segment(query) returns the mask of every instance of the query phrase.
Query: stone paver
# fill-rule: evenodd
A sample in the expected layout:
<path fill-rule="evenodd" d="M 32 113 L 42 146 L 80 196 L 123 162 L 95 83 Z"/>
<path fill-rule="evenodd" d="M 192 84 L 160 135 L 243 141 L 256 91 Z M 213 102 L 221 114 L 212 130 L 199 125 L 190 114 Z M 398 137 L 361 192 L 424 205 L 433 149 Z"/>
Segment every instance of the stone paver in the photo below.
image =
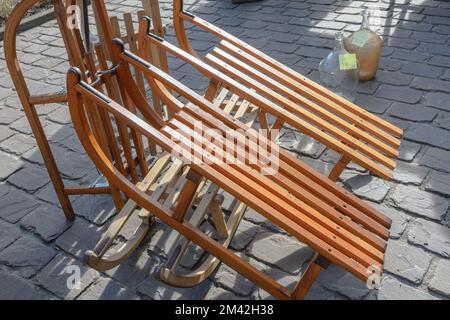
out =
<path fill-rule="evenodd" d="M 426 291 L 413 287 L 407 284 L 403 283 L 398 280 L 394 278 L 389 277 L 385 277 L 381 284 L 378 295 L 378 299 L 383 300 L 432 300 L 437 299 Z"/>
<path fill-rule="evenodd" d="M 440 260 L 438 263 L 428 287 L 430 290 L 446 296 L 450 298 L 450 276 L 448 271 L 450 267 L 450 261 L 446 260 Z"/>
<path fill-rule="evenodd" d="M 68 228 L 69 228 L 71 224 L 63 215 L 59 214 L 59 208 L 53 206 L 47 205 L 41 205 L 35 210 L 20 220 L 20 225 L 25 229 L 31 231 L 35 233 L 41 237 L 44 241 L 50 242 L 54 240 Z"/>
<path fill-rule="evenodd" d="M 336 266 L 330 266 L 311 289 L 307 299 L 449 299 L 450 228 L 448 222 L 450 218 L 450 8 L 445 1 L 414 0 L 392 3 L 384 0 L 358 1 L 318 0 L 264 1 L 242 5 L 232 5 L 230 0 L 185 0 L 189 10 L 235 34 L 312 79 L 319 79 L 317 70 L 320 60 L 333 48 L 333 35 L 338 29 L 347 32 L 358 29 L 361 7 L 367 4 L 379 8 L 378 31 L 384 37 L 384 47 L 377 79 L 359 84 L 354 102 L 406 129 L 393 181 L 384 181 L 371 175 L 355 164 L 349 165 L 342 178 L 342 183 L 356 194 L 388 215 L 393 221 L 386 257 L 385 272 L 379 290 L 370 290 L 360 281 Z M 182 289 L 169 286 L 158 280 L 157 272 L 167 257 L 167 251 L 177 235 L 159 224 L 152 228 L 152 237 L 122 266 L 100 274 L 83 264 L 84 252 L 92 248 L 111 220 L 113 212 L 109 196 L 73 197 L 77 218 L 73 224 L 65 221 L 19 101 L 13 89 L 1 52 L 0 57 L 0 221 L 0 282 L 7 290 L 0 290 L 0 299 L 244 299 L 272 299 L 270 295 L 224 265 L 199 287 Z M 313 253 L 255 212 L 249 209 L 230 247 L 286 286 L 292 288 Z M 67 65 L 64 49 L 54 20 L 21 34 L 18 49 L 32 93 L 59 91 L 64 84 Z M 70 123 L 70 115 L 66 106 L 52 104 L 38 107 L 39 113 L 64 179 L 69 185 L 90 184 L 97 176 L 97 172 L 83 150 Z M 323 173 L 328 173 L 338 156 L 312 139 L 290 128 L 282 131 L 279 144 L 293 152 L 305 162 Z M 192 68 L 177 59 L 169 58 L 172 75 L 200 93 L 208 83 Z M 193 45 L 201 54 L 214 46 L 214 38 L 204 32 L 189 30 Z M 136 0 L 105 0 L 114 14 L 135 9 L 141 2 Z M 81 288 L 68 289 L 69 266 L 80 268 L 82 277 Z M 191 246 L 188 258 L 181 263 L 187 271 L 204 252 Z M 170 24 L 171 1 L 164 1 L 162 16 Z M 168 40 L 174 41 L 173 28 L 169 28 Z M 115 244 L 121 246 L 123 238 Z"/>
<path fill-rule="evenodd" d="M 23 277 L 29 278 L 36 274 L 41 269 L 55 256 L 56 250 L 43 244 L 37 239 L 31 236 L 25 236 L 20 238 L 12 244 L 0 252 L 0 263 L 16 269 Z"/>
<path fill-rule="evenodd" d="M 413 186 L 409 186 L 399 185 L 391 195 L 394 206 L 395 206 L 409 212 L 425 217 L 436 220 L 440 220 L 447 210 L 449 203 L 447 199 L 441 196 L 424 191 L 421 190 Z"/>
<path fill-rule="evenodd" d="M 62 254 L 58 254 L 36 277 L 37 282 L 43 287 L 52 292 L 61 299 L 74 299 L 99 277 L 98 272 L 87 267 L 79 261 L 65 256 Z M 77 276 L 79 276 L 79 281 L 77 280 Z"/>
<path fill-rule="evenodd" d="M 422 220 L 416 220 L 412 225 L 408 237 L 408 241 L 414 244 L 419 245 L 425 248 L 446 258 L 450 258 L 450 245 L 449 236 L 448 232 L 449 228 L 441 225 L 434 222 Z"/>
<path fill-rule="evenodd" d="M 396 241 L 390 241 L 386 253 L 386 261 L 384 266 L 385 270 L 398 276 L 414 283 L 419 284 L 422 282 L 423 278 L 429 267 L 431 260 L 431 255 L 424 253 L 421 249 L 410 246 L 404 243 L 399 243 Z"/>
<path fill-rule="evenodd" d="M 28 281 L 19 276 L 5 270 L 0 270 L 0 282 L 2 285 L 2 290 L 0 290 L 0 299 L 5 300 L 41 300 L 50 298 L 48 294 L 43 291 L 36 286 L 30 281 Z"/>

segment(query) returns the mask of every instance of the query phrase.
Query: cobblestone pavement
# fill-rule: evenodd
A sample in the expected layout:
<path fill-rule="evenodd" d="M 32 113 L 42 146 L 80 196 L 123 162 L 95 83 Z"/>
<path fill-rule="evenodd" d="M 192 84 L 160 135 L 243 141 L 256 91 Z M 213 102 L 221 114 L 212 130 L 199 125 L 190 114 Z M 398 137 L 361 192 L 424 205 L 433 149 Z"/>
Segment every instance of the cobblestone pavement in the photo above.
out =
<path fill-rule="evenodd" d="M 379 290 L 370 290 L 354 277 L 334 266 L 323 272 L 309 294 L 308 299 L 450 299 L 450 215 L 449 206 L 450 182 L 450 3 L 426 0 L 370 1 L 366 3 L 379 9 L 376 13 L 385 44 L 377 80 L 359 85 L 356 103 L 404 128 L 405 133 L 394 181 L 387 182 L 363 172 L 358 166 L 352 166 L 344 173 L 342 183 L 356 194 L 380 209 L 394 220 L 386 256 L 385 271 Z M 82 263 L 82 252 L 92 247 L 111 219 L 110 199 L 106 196 L 73 197 L 77 218 L 73 224 L 66 222 L 60 209 L 28 124 L 12 86 L 2 53 L 0 57 L 0 266 L 0 298 L 99 299 L 239 299 L 243 298 L 266 299 L 269 295 L 224 265 L 200 286 L 190 289 L 173 288 L 158 281 L 155 272 L 167 258 L 167 248 L 172 238 L 166 228 L 158 223 L 151 236 L 134 256 L 118 268 L 102 273 L 92 270 Z M 235 34 L 309 77 L 316 79 L 318 63 L 333 46 L 332 36 L 338 30 L 352 31 L 358 28 L 361 1 L 317 0 L 302 1 L 271 0 L 236 6 L 229 0 L 191 0 L 186 2 L 193 12 Z M 253 212 L 248 211 L 232 245 L 235 251 L 286 285 L 293 285 L 303 270 L 312 252 Z M 63 45 L 54 21 L 21 34 L 18 49 L 32 92 L 47 92 L 63 86 L 67 66 Z M 67 184 L 89 184 L 99 175 L 85 156 L 71 126 L 67 107 L 47 104 L 38 110 Z M 337 156 L 296 131 L 285 130 L 280 140 L 280 144 L 320 171 L 327 172 Z M 206 83 L 193 69 L 171 58 L 172 74 L 196 90 L 203 90 Z M 141 2 L 137 0 L 107 0 L 109 10 L 116 13 L 134 11 Z M 66 285 L 68 264 L 81 267 L 82 282 L 80 288 L 69 290 Z M 205 52 L 215 44 L 207 33 L 192 30 L 193 45 L 201 52 Z M 171 1 L 161 1 L 165 20 L 170 20 Z M 202 251 L 193 249 L 191 257 L 201 257 Z M 193 267 L 193 261 L 183 261 L 186 269 Z"/>

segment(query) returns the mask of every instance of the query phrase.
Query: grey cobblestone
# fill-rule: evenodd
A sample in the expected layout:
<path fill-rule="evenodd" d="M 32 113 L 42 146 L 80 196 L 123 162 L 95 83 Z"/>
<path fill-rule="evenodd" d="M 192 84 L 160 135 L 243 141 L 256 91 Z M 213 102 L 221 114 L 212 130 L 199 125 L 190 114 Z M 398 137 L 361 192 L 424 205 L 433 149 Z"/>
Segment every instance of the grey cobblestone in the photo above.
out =
<path fill-rule="evenodd" d="M 368 295 L 370 291 L 367 286 L 366 283 L 362 282 L 350 274 L 335 265 L 331 265 L 325 270 L 321 272 L 317 281 L 320 285 L 349 299 L 361 299 Z"/>
<path fill-rule="evenodd" d="M 425 188 L 426 190 L 439 193 L 445 196 L 449 196 L 450 194 L 450 174 L 447 174 L 439 172 L 433 171 L 430 175 L 426 184 L 425 183 Z"/>
<path fill-rule="evenodd" d="M 397 275 L 416 284 L 420 284 L 422 281 L 426 273 L 431 262 L 432 256 L 421 251 L 421 249 L 405 244 L 401 243 L 398 241 L 389 241 L 386 253 L 384 268 L 389 272 Z"/>
<path fill-rule="evenodd" d="M 15 134 L 15 131 L 14 131 L 9 128 L 6 127 L 1 129 L 3 130 L 0 133 L 0 141 L 2 141 L 10 137 Z"/>
<path fill-rule="evenodd" d="M 233 249 L 240 251 L 246 248 L 251 241 L 253 241 L 253 240 L 255 236 L 258 232 L 258 226 L 243 220 L 239 226 L 235 235 L 230 245 Z"/>
<path fill-rule="evenodd" d="M 21 276 L 28 278 L 33 276 L 49 262 L 56 254 L 56 250 L 41 243 L 38 239 L 31 236 L 23 236 L 17 240 L 12 244 L 0 252 L 0 264 L 4 264 L 17 270 Z"/>
<path fill-rule="evenodd" d="M 259 232 L 255 239 L 247 249 L 246 252 L 253 257 L 260 261 L 263 261 L 272 265 L 276 265 L 283 270 L 292 274 L 297 274 L 300 270 L 303 264 L 311 258 L 313 253 L 312 250 L 291 238 L 285 235 L 275 234 L 271 232 Z"/>
<path fill-rule="evenodd" d="M 412 105 L 411 104 L 395 102 L 392 105 L 390 109 L 390 115 L 397 118 L 419 122 L 430 122 L 435 118 L 438 113 L 438 111 L 431 108 L 428 108 L 420 104 Z"/>
<path fill-rule="evenodd" d="M 377 92 L 377 96 L 384 98 L 402 102 L 410 103 L 414 104 L 420 100 L 422 95 L 420 91 L 405 87 L 399 87 L 388 85 L 381 85 Z"/>
<path fill-rule="evenodd" d="M 450 130 L 450 113 L 444 112 L 446 113 L 442 113 L 435 119 L 434 123 L 439 127 L 448 130 Z"/>
<path fill-rule="evenodd" d="M 17 110 L 9 108 L 4 108 L 0 110 L 0 124 L 2 125 L 9 124 L 22 117 L 23 117 L 23 113 Z"/>
<path fill-rule="evenodd" d="M 22 168 L 24 162 L 8 154 L 4 153 L 0 151 L 0 163 L 2 170 L 0 170 L 0 181 L 2 181 L 6 179 L 11 175 L 18 170 Z"/>
<path fill-rule="evenodd" d="M 238 300 L 243 299 L 241 300 L 247 299 L 242 297 L 241 297 L 223 288 L 216 286 L 212 286 L 206 294 L 205 299 L 206 300 Z"/>
<path fill-rule="evenodd" d="M 399 239 L 402 235 L 407 227 L 409 222 L 411 218 L 401 211 L 393 208 L 379 205 L 375 205 L 375 207 L 385 214 L 392 220 L 392 224 L 390 230 L 390 238 L 393 239 Z"/>
<path fill-rule="evenodd" d="M 391 54 L 391 58 L 416 62 L 422 62 L 430 58 L 429 54 L 422 53 L 415 51 L 400 49 L 395 49 L 392 55 Z M 410 31 L 407 32 L 411 33 Z M 393 31 L 396 32 L 398 31 Z"/>
<path fill-rule="evenodd" d="M 373 97 L 373 96 L 365 94 L 358 94 L 355 98 L 355 103 L 362 106 L 367 110 L 371 112 L 379 114 L 383 114 L 389 107 L 392 103 L 393 102 L 385 99 Z M 374 91 L 375 91 L 377 87 L 376 86 Z"/>
<path fill-rule="evenodd" d="M 97 279 L 99 275 L 97 271 L 89 268 L 85 265 L 78 261 L 65 256 L 63 254 L 59 254 L 41 271 L 40 271 L 36 278 L 38 283 L 43 287 L 52 292 L 60 298 L 69 300 L 75 298 L 93 282 Z M 78 270 L 80 271 L 79 275 L 81 276 L 79 283 L 75 283 L 72 279 L 73 275 L 75 275 Z"/>
<path fill-rule="evenodd" d="M 17 187 L 32 193 L 44 186 L 50 181 L 47 173 L 44 168 L 36 165 L 29 165 L 15 173 L 8 178 L 8 182 Z"/>
<path fill-rule="evenodd" d="M 413 75 L 418 76 L 433 78 L 435 78 L 439 77 L 442 73 L 442 69 L 437 67 L 433 67 L 422 63 L 412 62 L 410 62 L 402 66 L 402 72 Z"/>
<path fill-rule="evenodd" d="M 442 216 L 446 213 L 449 204 L 446 198 L 421 190 L 416 187 L 410 186 L 398 185 L 392 194 L 391 198 L 395 206 L 424 217 L 436 220 L 441 220 Z"/>
<path fill-rule="evenodd" d="M 412 81 L 413 77 L 409 75 L 396 72 L 385 71 L 383 70 L 378 70 L 376 76 L 376 80 L 387 84 L 396 85 L 407 85 Z M 407 73 L 409 72 L 404 72 Z"/>
<path fill-rule="evenodd" d="M 22 234 L 18 227 L 12 224 L 5 222 L 0 221 L 0 231 L 1 229 L 0 238 L 0 251 L 2 250 L 8 246 L 20 237 Z"/>
<path fill-rule="evenodd" d="M 68 228 L 70 227 L 70 223 L 63 215 L 59 214 L 59 208 L 51 206 L 47 206 L 41 205 L 35 210 L 23 218 L 20 223 L 23 228 L 27 230 L 31 230 L 38 235 L 44 240 L 48 242 L 52 241 L 55 239 Z"/>
<path fill-rule="evenodd" d="M 139 293 L 148 297 L 154 300 L 199 300 L 204 298 L 212 286 L 211 282 L 207 280 L 195 287 L 191 288 L 179 288 L 175 290 L 170 286 L 162 282 L 158 279 L 156 275 L 149 275 L 151 276 L 141 283 L 137 289 Z"/>
<path fill-rule="evenodd" d="M 298 278 L 299 277 L 293 276 L 278 269 L 272 269 L 267 271 L 267 274 L 274 279 L 275 279 L 282 285 L 288 288 L 293 289 L 295 285 L 298 280 Z M 253 292 L 252 297 L 252 299 L 261 300 L 273 300 L 274 298 L 264 290 L 260 288 L 258 288 Z"/>
<path fill-rule="evenodd" d="M 148 255 L 145 249 L 145 243 L 137 251 L 133 253 L 129 259 L 119 266 L 105 272 L 112 278 L 116 280 L 121 283 L 127 284 L 130 289 L 134 289 L 148 277 L 148 275 L 154 273 L 156 268 L 160 263 L 161 261 L 152 255 Z M 119 243 L 117 247 L 118 247 L 124 243 Z"/>
<path fill-rule="evenodd" d="M 425 93 L 423 100 L 423 104 L 443 110 L 450 111 L 450 94 L 436 92 Z"/>
<path fill-rule="evenodd" d="M 417 220 L 412 223 L 412 227 L 409 233 L 408 237 L 408 241 L 414 244 L 419 245 L 425 248 L 446 258 L 450 258 L 450 244 L 448 240 L 448 234 L 449 228 L 438 224 L 434 222 L 422 220 Z"/>
<path fill-rule="evenodd" d="M 34 147 L 36 143 L 34 139 L 26 135 L 20 134 L 18 133 L 1 142 L 0 143 L 0 148 L 7 152 L 8 152 L 15 155 L 21 155 Z"/>
<path fill-rule="evenodd" d="M 222 287 L 240 296 L 246 297 L 250 295 L 255 289 L 255 284 L 241 275 L 237 272 L 226 265 L 222 264 L 217 270 L 212 277 L 213 281 Z M 247 259 L 243 258 L 246 260 L 251 260 Z M 243 255 L 240 256 L 243 257 Z"/>
<path fill-rule="evenodd" d="M 399 159 L 401 160 L 408 161 L 412 161 L 414 158 L 418 153 L 421 147 L 420 144 L 418 144 L 406 141 L 402 141 L 400 148 L 398 149 L 399 153 Z"/>
<path fill-rule="evenodd" d="M 23 193 L 3 184 L 4 185 L 0 185 L 0 194 L 2 198 L 2 210 L 0 210 L 0 218 L 1 218 L 11 223 L 15 223 L 34 209 L 40 204 L 37 201 L 23 194 Z"/>
<path fill-rule="evenodd" d="M 445 296 L 450 297 L 450 276 L 448 272 L 450 268 L 450 261 L 448 260 L 441 259 L 438 263 L 428 287 L 430 290 L 438 293 Z"/>
<path fill-rule="evenodd" d="M 92 250 L 100 238 L 102 230 L 101 228 L 90 224 L 78 218 L 72 225 L 69 229 L 56 239 L 55 244 L 57 246 L 63 250 L 79 258 L 79 259 L 83 259 L 84 255 L 87 250 Z M 80 241 L 80 235 L 83 235 L 83 241 Z"/>
<path fill-rule="evenodd" d="M 450 149 L 450 131 L 423 124 L 413 124 L 410 129 L 406 132 L 405 137 L 406 139 L 427 144 L 445 149 Z"/>
<path fill-rule="evenodd" d="M 439 91 L 446 92 L 450 92 L 450 89 L 447 82 L 442 80 L 425 78 L 421 77 L 415 77 L 411 83 L 411 87 L 414 88 L 422 90 Z"/>
<path fill-rule="evenodd" d="M 77 300 L 135 300 L 139 299 L 137 295 L 132 291 L 126 288 L 121 285 L 114 280 L 102 277 L 88 287 L 82 294 L 78 296 Z"/>
<path fill-rule="evenodd" d="M 355 194 L 362 198 L 377 202 L 381 202 L 386 196 L 390 189 L 390 185 L 382 179 L 374 177 L 370 175 L 351 174 L 349 175 L 343 175 L 342 177 L 344 184 L 348 186 Z"/>
<path fill-rule="evenodd" d="M 41 300 L 48 299 L 49 295 L 31 283 L 31 281 L 27 281 L 19 276 L 3 270 L 0 270 L 0 282 L 2 285 L 2 290 L 0 290 L 0 299 L 5 300 Z"/>
<path fill-rule="evenodd" d="M 420 185 L 423 181 L 427 175 L 429 170 L 423 167 L 418 166 L 413 164 L 409 164 L 402 162 L 398 162 L 396 169 L 394 171 L 394 179 L 399 182 L 406 184 L 413 184 Z"/>
<path fill-rule="evenodd" d="M 384 277 L 380 287 L 378 295 L 378 299 L 383 300 L 435 300 L 436 298 L 428 293 L 423 291 L 419 289 L 403 283 L 394 278 L 390 277 Z"/>
<path fill-rule="evenodd" d="M 442 67 L 450 67 L 450 62 L 448 58 L 448 57 L 436 55 L 433 55 L 430 60 L 427 61 L 428 64 L 437 66 Z M 444 71 L 444 74 L 440 76 L 443 77 L 444 77 L 445 73 Z M 446 69 L 445 71 L 447 71 Z"/>

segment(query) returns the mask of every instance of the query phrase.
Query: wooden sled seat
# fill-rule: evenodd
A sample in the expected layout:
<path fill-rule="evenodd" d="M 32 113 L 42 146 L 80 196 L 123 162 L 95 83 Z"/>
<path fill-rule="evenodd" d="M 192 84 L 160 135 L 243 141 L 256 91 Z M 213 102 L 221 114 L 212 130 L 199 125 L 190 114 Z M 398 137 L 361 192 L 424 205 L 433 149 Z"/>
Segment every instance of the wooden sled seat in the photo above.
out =
<path fill-rule="evenodd" d="M 202 97 L 147 61 L 125 49 L 119 40 L 115 40 L 113 47 L 113 67 L 108 74 L 115 76 L 121 89 L 128 98 L 124 106 L 80 79 L 79 73 L 73 69 L 68 73 L 68 86 L 69 106 L 75 129 L 87 153 L 102 173 L 122 192 L 138 205 L 178 232 L 189 241 L 193 242 L 261 287 L 275 297 L 283 299 L 294 299 L 303 298 L 320 271 L 328 262 L 335 263 L 363 281 L 368 281 L 371 269 L 381 270 L 391 222 L 387 217 L 296 158 L 287 151 L 279 150 L 277 170 L 270 175 L 265 174 L 263 165 L 268 163 L 267 155 L 258 153 L 258 161 L 254 163 L 220 163 L 219 154 L 233 158 L 236 154 L 223 147 L 224 137 L 230 135 L 238 141 L 245 134 L 276 151 L 276 145 L 241 121 L 237 120 L 211 102 L 216 95 Z M 312 248 L 317 254 L 293 291 L 289 290 L 233 253 L 221 242 L 205 234 L 192 219 L 192 215 L 206 196 L 199 197 L 203 180 L 223 190 L 236 198 L 238 202 L 251 208 L 294 237 Z M 105 153 L 91 129 L 87 115 L 93 109 L 107 114 L 136 135 L 145 137 L 176 158 L 185 181 L 177 191 L 177 201 L 168 203 L 155 196 L 155 191 L 146 192 L 142 187 L 146 180 L 132 181 L 120 171 Z M 130 70 L 131 66 L 140 70 L 145 76 L 152 88 L 172 110 L 174 115 L 170 120 L 164 120 L 148 104 L 134 81 Z M 216 132 L 213 148 L 200 139 L 195 124 L 201 122 L 203 126 L 200 133 Z M 256 94 L 242 90 L 233 93 L 249 102 Z M 230 230 L 218 217 L 216 228 L 229 234 Z M 182 96 L 188 103 L 183 103 L 172 95 L 169 90 Z M 245 150 L 246 157 L 256 149 L 251 143 Z M 166 192 L 166 198 L 174 197 L 171 192 Z M 234 87 L 229 83 L 224 83 L 224 87 Z M 209 161 L 199 159 L 199 153 Z M 136 108 L 138 113 L 130 112 Z"/>
<path fill-rule="evenodd" d="M 174 0 L 173 17 L 176 36 L 181 49 L 191 54 L 187 57 L 176 47 L 165 41 L 159 43 L 161 47 L 189 63 L 218 84 L 224 83 L 234 88 L 243 85 L 253 90 L 258 94 L 258 101 L 250 101 L 260 108 L 261 120 L 267 115 L 273 115 L 277 120 L 273 127 L 277 128 L 287 124 L 308 135 L 342 156 L 330 174 L 331 179 L 336 180 L 349 162 L 354 162 L 373 173 L 385 179 L 391 179 L 396 165 L 394 160 L 399 154 L 400 138 L 403 133 L 401 129 L 332 92 L 216 26 L 184 10 L 182 0 Z M 220 44 L 201 60 L 193 57 L 198 57 L 189 42 L 184 25 L 185 22 L 189 22 L 219 38 Z M 154 45 L 159 41 L 154 36 L 151 40 Z M 213 70 L 220 70 L 221 74 L 215 74 Z"/>

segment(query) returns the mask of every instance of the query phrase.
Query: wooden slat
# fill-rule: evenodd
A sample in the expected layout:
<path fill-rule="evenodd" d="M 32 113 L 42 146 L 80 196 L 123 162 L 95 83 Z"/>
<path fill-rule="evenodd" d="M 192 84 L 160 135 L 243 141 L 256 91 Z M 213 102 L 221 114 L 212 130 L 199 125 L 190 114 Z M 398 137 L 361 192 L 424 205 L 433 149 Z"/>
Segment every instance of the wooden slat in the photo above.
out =
<path fill-rule="evenodd" d="M 236 58 L 217 48 L 215 48 L 212 53 L 215 56 L 224 62 L 234 67 L 244 71 L 248 75 L 252 76 L 256 80 L 272 89 L 281 93 L 291 100 L 299 104 L 299 108 L 303 107 L 307 108 L 324 119 L 344 130 L 349 134 L 367 143 L 372 145 L 389 156 L 394 157 L 398 157 L 398 151 L 394 148 L 377 139 L 353 124 L 348 122 L 329 111 L 313 103 L 301 95 L 279 83 L 274 79 L 252 68 Z M 329 133 L 333 134 L 334 132 L 333 128 L 331 128 Z M 309 113 L 300 113 L 303 115 L 309 116 Z M 294 108 L 292 112 L 297 113 Z M 323 121 L 322 123 L 326 125 Z"/>
<path fill-rule="evenodd" d="M 239 96 L 235 94 L 233 94 L 223 109 L 225 113 L 231 113 L 234 109 L 239 98 Z"/>
<path fill-rule="evenodd" d="M 362 118 L 336 103 L 320 95 L 289 77 L 285 74 L 271 67 L 260 60 L 253 57 L 242 50 L 225 41 L 220 41 L 220 48 L 232 55 L 239 58 L 244 63 L 278 81 L 289 88 L 301 94 L 317 103 L 351 122 L 354 122 L 356 126 L 369 132 L 380 139 L 396 148 L 400 147 L 400 140 L 380 128 L 375 124 Z"/>
<path fill-rule="evenodd" d="M 178 160 L 176 160 L 170 167 L 168 171 L 165 172 L 160 181 L 158 181 L 158 185 L 154 192 L 152 193 L 150 197 L 151 201 L 158 201 L 163 194 L 170 185 L 170 184 L 174 182 L 174 178 L 178 175 L 183 166 L 182 162 Z"/>
<path fill-rule="evenodd" d="M 221 39 L 225 40 L 229 42 L 250 54 L 256 59 L 259 59 L 282 72 L 292 77 L 292 79 L 321 94 L 332 101 L 351 111 L 355 114 L 368 121 L 373 123 L 387 131 L 399 137 L 403 134 L 403 130 L 388 122 L 376 116 L 325 88 L 319 85 L 313 81 L 303 76 L 260 51 L 210 23 L 196 16 L 182 12 L 178 16 L 184 20 L 188 21 L 210 32 Z"/>
<path fill-rule="evenodd" d="M 148 36 L 147 39 L 158 45 L 162 46 L 175 55 L 188 62 L 207 76 L 227 84 L 236 94 L 265 110 L 276 116 L 285 118 L 287 123 L 308 134 L 324 144 L 335 150 L 352 158 L 357 164 L 369 169 L 378 175 L 384 178 L 392 178 L 392 172 L 387 170 L 383 167 L 364 155 L 359 153 L 355 153 L 350 147 L 323 132 L 319 129 L 312 126 L 300 118 L 293 115 L 274 103 L 254 92 L 227 76 L 219 72 L 207 64 L 164 40 L 160 41 Z M 193 91 L 174 79 L 170 79 L 170 81 L 165 81 L 168 87 L 176 92 L 185 96 L 195 94 Z M 141 62 L 134 59 L 130 59 L 130 52 L 122 57 L 133 65 L 139 65 Z M 146 70 L 142 72 L 153 72 L 161 74 L 161 70 L 149 70 L 149 66 L 145 65 Z M 384 161 L 391 167 L 395 167 L 395 163 L 387 158 Z M 167 77 L 160 76 L 163 80 Z"/>
<path fill-rule="evenodd" d="M 230 165 L 232 172 L 222 172 L 244 186 L 256 196 L 260 198 L 272 207 L 280 211 L 290 219 L 305 228 L 331 245 L 339 251 L 365 266 L 378 265 L 383 261 L 383 254 L 356 237 L 344 229 L 338 226 L 331 221 L 286 192 L 274 183 L 244 165 Z M 172 119 L 167 127 L 163 128 L 162 132 L 166 132 L 168 137 L 170 137 L 178 134 L 177 138 L 188 146 L 192 147 L 192 140 L 196 143 L 198 143 L 194 133 L 190 133 L 183 130 L 182 126 L 177 126 L 176 119 Z M 198 145 L 198 150 L 202 150 L 202 156 L 208 155 L 213 159 L 215 158 L 214 154 L 207 153 L 203 145 Z M 376 255 L 380 255 L 377 260 L 371 257 L 359 248 L 363 248 L 367 251 Z M 218 170 L 223 170 L 222 165 L 212 164 L 212 166 Z"/>
<path fill-rule="evenodd" d="M 199 173 L 220 186 L 227 192 L 247 203 L 262 214 L 267 218 L 287 231 L 296 237 L 301 241 L 311 246 L 315 250 L 328 259 L 336 263 L 352 273 L 359 278 L 365 281 L 367 278 L 366 268 L 361 265 L 354 260 L 335 251 L 335 249 L 309 231 L 299 226 L 288 219 L 276 209 L 270 207 L 263 201 L 247 190 L 240 185 L 232 181 L 223 172 L 229 171 L 233 176 L 234 170 L 226 164 L 218 171 L 210 166 L 206 165 L 196 165 L 194 164 L 190 166 Z M 170 139 L 164 136 L 133 114 L 123 108 L 112 101 L 103 99 L 101 94 L 92 94 L 90 89 L 82 85 L 77 85 L 76 90 L 91 100 L 98 104 L 124 121 L 131 127 L 153 140 L 160 146 L 169 151 L 176 147 Z M 161 211 L 157 211 L 155 206 L 151 207 L 155 209 L 155 214 L 166 223 L 183 232 L 189 237 L 195 241 L 200 241 L 198 237 L 184 229 L 167 217 Z M 254 274 L 248 273 L 244 274 L 250 279 L 254 279 Z M 219 249 L 213 253 L 223 258 L 223 253 L 219 253 Z M 145 197 L 141 201 L 146 202 Z M 230 263 L 229 260 L 224 263 Z M 106 170 L 106 167 L 101 167 Z"/>
<path fill-rule="evenodd" d="M 266 177 L 260 177 L 256 174 L 248 170 L 244 170 L 241 165 L 234 165 L 238 171 L 242 172 L 249 177 L 260 181 L 261 185 L 271 186 L 271 191 L 274 195 L 278 194 L 286 198 L 290 205 L 294 206 L 311 218 L 331 231 L 339 234 L 348 241 L 369 255 L 380 262 L 384 261 L 382 252 L 375 248 L 372 243 L 363 241 L 354 235 L 360 236 L 366 235 L 362 228 L 344 219 L 342 215 L 332 210 L 334 209 L 323 203 L 315 203 L 313 194 L 305 194 L 303 190 L 297 186 L 290 189 L 298 198 L 292 196 L 271 181 Z M 188 137 L 194 137 L 195 143 L 202 143 L 201 138 L 195 137 L 193 125 L 193 120 L 201 121 L 203 119 L 192 119 L 183 113 L 179 113 L 175 118 L 170 121 L 169 126 L 174 129 L 184 133 Z M 306 200 L 304 198 L 312 197 L 310 202 L 314 203 L 315 209 L 305 204 L 298 201 L 298 199 Z M 220 138 L 216 137 L 215 141 L 218 148 L 225 148 L 226 143 L 222 140 L 219 144 Z M 225 150 L 221 150 L 221 155 L 226 154 Z M 201 145 L 200 148 L 207 148 L 207 145 Z M 322 212 L 315 211 L 316 209 Z"/>
<path fill-rule="evenodd" d="M 301 109 L 289 99 L 263 85 L 247 75 L 212 55 L 208 54 L 205 58 L 206 61 L 223 72 L 242 83 L 254 89 L 260 94 L 279 104 L 286 109 L 274 109 L 273 111 L 269 108 L 262 107 L 267 113 L 275 115 L 284 119 L 293 126 L 299 127 L 313 138 L 315 138 L 331 148 L 336 149 L 335 145 L 343 143 L 355 149 L 369 157 L 376 160 L 391 169 L 395 169 L 395 161 L 388 158 L 379 152 L 369 147 L 357 139 L 351 136 L 347 133 L 336 127 L 331 126 L 328 122 L 306 110 Z M 333 135 L 340 140 L 339 143 L 332 139 L 321 130 Z M 348 155 L 352 158 L 355 158 L 355 153 Z M 392 152 L 398 152 L 393 149 L 388 149 Z M 295 114 L 295 118 L 292 116 Z"/>
<path fill-rule="evenodd" d="M 385 216 L 369 206 L 364 206 L 365 203 L 353 196 L 346 190 L 331 183 L 324 183 L 330 181 L 313 170 L 290 154 L 290 153 L 280 149 L 280 154 L 279 173 L 285 175 L 294 181 L 298 185 L 316 194 L 316 196 L 329 203 L 341 212 L 347 215 L 384 239 L 387 239 L 389 234 L 385 227 L 390 225 L 384 220 L 378 221 Z M 216 117 L 209 115 L 198 107 L 188 103 L 183 110 L 189 112 L 192 116 L 201 115 L 203 118 L 203 122 L 207 125 L 220 126 L 221 120 L 234 129 L 246 130 L 241 124 L 239 127 L 235 121 L 234 126 L 228 119 Z M 254 132 L 250 130 L 244 131 L 252 137 L 255 137 Z M 357 209 L 353 204 L 364 204 Z"/>

